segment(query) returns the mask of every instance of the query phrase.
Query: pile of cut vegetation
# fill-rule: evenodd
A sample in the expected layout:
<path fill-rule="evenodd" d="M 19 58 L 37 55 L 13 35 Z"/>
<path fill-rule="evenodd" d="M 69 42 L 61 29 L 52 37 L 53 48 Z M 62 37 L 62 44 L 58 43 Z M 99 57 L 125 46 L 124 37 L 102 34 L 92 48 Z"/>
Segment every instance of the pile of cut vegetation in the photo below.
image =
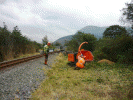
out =
<path fill-rule="evenodd" d="M 101 59 L 103 60 L 98 61 L 98 63 L 105 63 L 111 65 L 115 63 L 111 61 L 106 59 Z"/>

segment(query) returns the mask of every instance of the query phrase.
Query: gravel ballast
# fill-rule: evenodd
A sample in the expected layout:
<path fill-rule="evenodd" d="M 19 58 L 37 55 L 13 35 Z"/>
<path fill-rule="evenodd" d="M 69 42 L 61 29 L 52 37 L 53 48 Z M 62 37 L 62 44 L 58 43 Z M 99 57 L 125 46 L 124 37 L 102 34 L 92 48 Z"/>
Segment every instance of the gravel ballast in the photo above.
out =
<path fill-rule="evenodd" d="M 54 53 L 56 54 L 49 55 L 48 61 L 48 65 L 44 65 L 44 57 L 43 57 L 36 59 L 20 64 L 14 66 L 7 69 L 3 71 L 0 71 L 0 100 L 13 100 L 15 98 L 19 98 L 21 100 L 26 100 L 31 97 L 31 92 L 33 92 L 40 84 L 45 78 L 45 74 L 43 70 L 43 68 L 47 68 L 49 69 L 53 62 L 54 64 L 56 57 L 58 54 L 59 53 Z"/>

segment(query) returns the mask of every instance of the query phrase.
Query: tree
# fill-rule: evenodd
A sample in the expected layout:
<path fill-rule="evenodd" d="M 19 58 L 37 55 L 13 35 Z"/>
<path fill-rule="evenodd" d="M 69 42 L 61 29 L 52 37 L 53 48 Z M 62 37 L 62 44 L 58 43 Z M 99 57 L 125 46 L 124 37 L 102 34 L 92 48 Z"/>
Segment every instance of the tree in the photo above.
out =
<path fill-rule="evenodd" d="M 79 45 L 83 42 L 88 42 L 88 44 L 84 44 L 81 49 L 89 50 L 90 51 L 94 51 L 95 45 L 95 43 L 97 39 L 98 38 L 94 37 L 94 35 L 87 33 L 89 34 L 81 33 L 83 32 L 79 32 L 73 36 L 71 41 L 70 41 L 65 45 L 67 45 L 67 49 L 71 51 L 77 52 L 78 50 Z"/>
<path fill-rule="evenodd" d="M 128 36 L 122 35 L 118 37 L 117 37 L 114 39 L 110 40 L 110 42 L 106 43 L 106 44 L 102 49 L 102 51 L 105 55 L 106 53 L 107 59 L 108 59 L 115 62 L 121 60 L 123 62 L 127 62 L 132 63 L 133 59 L 132 52 L 133 54 L 133 40 L 131 36 Z"/>
<path fill-rule="evenodd" d="M 61 43 L 57 42 L 53 45 L 57 46 L 61 46 Z"/>
<path fill-rule="evenodd" d="M 41 44 L 36 42 L 37 41 L 33 41 L 34 46 L 36 50 L 36 52 L 40 51 L 38 50 L 41 49 Z"/>
<path fill-rule="evenodd" d="M 13 32 L 12 30 L 12 34 L 13 42 L 19 45 L 20 45 L 20 44 L 22 41 L 22 35 L 18 27 L 16 26 L 15 25 Z"/>
<path fill-rule="evenodd" d="M 45 35 L 45 36 L 42 40 L 43 44 L 43 48 L 45 44 L 46 45 L 48 42 L 47 35 Z"/>
<path fill-rule="evenodd" d="M 13 50 L 15 56 L 13 57 L 17 57 L 21 52 L 22 54 L 23 48 L 24 50 L 23 45 L 24 45 L 23 42 L 23 38 L 21 33 L 18 27 L 16 26 L 15 26 L 13 31 L 12 32 L 11 36 L 14 47 Z"/>
<path fill-rule="evenodd" d="M 126 23 L 132 26 L 130 27 L 132 28 L 128 28 L 128 30 L 127 30 L 129 35 L 132 35 L 133 37 L 133 1 L 129 2 L 131 3 L 125 3 L 126 7 L 127 8 L 123 8 L 122 11 L 123 11 L 121 19 L 120 19 L 122 23 L 123 21 L 124 25 Z"/>
<path fill-rule="evenodd" d="M 48 42 L 47 35 L 45 35 L 45 36 L 42 40 L 42 46 L 44 47 L 44 44 L 45 46 Z M 43 49 L 44 52 L 44 48 Z"/>
<path fill-rule="evenodd" d="M 121 26 L 117 25 L 113 25 L 109 27 L 104 31 L 103 36 L 103 37 L 116 38 L 114 37 L 119 36 L 123 34 L 126 34 L 127 32 L 125 28 Z"/>
<path fill-rule="evenodd" d="M 71 51 L 76 52 L 78 51 L 78 46 L 79 46 L 78 42 L 74 39 L 72 39 L 72 40 L 68 42 L 67 47 L 67 51 Z"/>
<path fill-rule="evenodd" d="M 5 28 L 1 28 L 0 35 L 0 44 L 1 46 L 5 46 L 9 45 L 10 42 L 11 44 L 10 39 L 11 32 L 9 31 Z"/>
<path fill-rule="evenodd" d="M 123 8 L 122 10 L 123 12 L 123 16 L 121 18 L 122 22 L 131 24 L 133 29 L 133 2 L 131 0 L 131 3 L 128 3 L 124 4 L 128 7 L 127 8 Z"/>
<path fill-rule="evenodd" d="M 3 23 L 4 25 L 3 29 L 1 26 L 0 29 L 0 61 L 7 60 L 9 60 L 13 58 L 17 57 L 22 54 L 30 53 L 34 53 L 40 49 L 40 47 L 41 47 L 43 46 L 35 41 L 32 41 L 25 36 L 22 36 L 22 35 L 18 27 L 16 25 L 14 28 L 12 32 L 11 32 L 8 30 L 6 25 L 4 24 L 6 23 Z"/>
<path fill-rule="evenodd" d="M 1 57 L 0 58 L 2 58 L 2 60 L 8 60 L 6 59 L 10 57 L 11 58 L 13 57 L 9 55 L 13 54 L 12 53 L 13 43 L 12 45 L 11 38 L 11 33 L 7 28 L 7 27 L 3 21 L 4 27 L 2 28 L 1 26 L 0 31 L 0 49 Z"/>

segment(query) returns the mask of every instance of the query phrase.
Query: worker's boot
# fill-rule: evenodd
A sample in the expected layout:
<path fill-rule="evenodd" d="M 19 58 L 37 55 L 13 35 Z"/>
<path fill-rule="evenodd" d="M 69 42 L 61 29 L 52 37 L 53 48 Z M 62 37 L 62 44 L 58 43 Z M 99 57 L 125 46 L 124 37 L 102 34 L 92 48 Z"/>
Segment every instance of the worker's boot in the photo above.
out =
<path fill-rule="evenodd" d="M 45 65 L 47 65 L 47 60 L 45 58 Z"/>

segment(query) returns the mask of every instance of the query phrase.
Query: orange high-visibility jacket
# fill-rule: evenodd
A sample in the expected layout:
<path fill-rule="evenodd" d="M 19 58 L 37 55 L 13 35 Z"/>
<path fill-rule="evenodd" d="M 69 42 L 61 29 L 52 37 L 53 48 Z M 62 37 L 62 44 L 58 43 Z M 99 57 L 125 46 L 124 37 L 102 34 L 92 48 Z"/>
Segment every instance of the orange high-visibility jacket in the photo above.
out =
<path fill-rule="evenodd" d="M 84 68 L 85 61 L 83 57 L 82 59 L 79 55 L 78 57 L 78 62 L 76 63 L 76 67 L 83 68 Z"/>

